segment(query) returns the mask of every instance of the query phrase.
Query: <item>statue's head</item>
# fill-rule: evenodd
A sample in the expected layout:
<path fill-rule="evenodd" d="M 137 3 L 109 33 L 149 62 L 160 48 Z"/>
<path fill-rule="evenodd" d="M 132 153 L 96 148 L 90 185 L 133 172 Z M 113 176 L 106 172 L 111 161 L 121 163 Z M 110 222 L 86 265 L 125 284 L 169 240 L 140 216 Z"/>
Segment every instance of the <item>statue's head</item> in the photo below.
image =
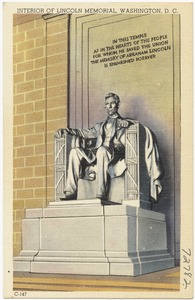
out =
<path fill-rule="evenodd" d="M 113 93 L 109 92 L 105 97 L 105 107 L 107 111 L 108 114 L 111 115 L 112 115 L 118 111 L 119 107 L 120 100 L 119 96 Z"/>

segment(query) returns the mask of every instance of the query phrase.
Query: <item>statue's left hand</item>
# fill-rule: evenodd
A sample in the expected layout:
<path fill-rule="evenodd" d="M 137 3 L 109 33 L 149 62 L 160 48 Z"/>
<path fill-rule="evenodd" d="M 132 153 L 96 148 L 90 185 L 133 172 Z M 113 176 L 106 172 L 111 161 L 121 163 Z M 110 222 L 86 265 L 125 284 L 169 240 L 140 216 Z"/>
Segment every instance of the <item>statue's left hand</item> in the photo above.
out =
<path fill-rule="evenodd" d="M 119 121 L 117 125 L 117 130 L 123 128 L 127 128 L 129 126 L 129 122 L 126 120 L 117 120 Z"/>

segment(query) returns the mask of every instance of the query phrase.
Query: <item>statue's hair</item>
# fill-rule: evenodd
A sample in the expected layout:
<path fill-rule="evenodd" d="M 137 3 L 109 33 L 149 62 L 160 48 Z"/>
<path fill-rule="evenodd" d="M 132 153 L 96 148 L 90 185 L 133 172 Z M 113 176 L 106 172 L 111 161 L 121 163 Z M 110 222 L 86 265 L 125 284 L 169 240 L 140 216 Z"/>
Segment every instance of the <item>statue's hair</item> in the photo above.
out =
<path fill-rule="evenodd" d="M 120 103 L 120 99 L 119 96 L 114 93 L 109 92 L 109 93 L 106 94 L 105 99 L 105 100 L 111 97 L 115 100 L 118 105 Z"/>

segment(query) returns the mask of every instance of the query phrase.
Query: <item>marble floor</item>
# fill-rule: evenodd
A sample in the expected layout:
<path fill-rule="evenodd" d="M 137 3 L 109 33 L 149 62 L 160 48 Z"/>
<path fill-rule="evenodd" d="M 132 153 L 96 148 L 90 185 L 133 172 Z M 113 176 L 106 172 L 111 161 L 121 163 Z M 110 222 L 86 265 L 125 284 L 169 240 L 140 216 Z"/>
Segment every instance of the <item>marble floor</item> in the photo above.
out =
<path fill-rule="evenodd" d="M 179 266 L 174 268 L 135 277 L 123 276 L 95 276 L 52 274 L 40 274 L 30 273 L 14 272 L 14 280 L 13 287 L 15 291 L 19 290 L 26 291 L 62 291 L 66 292 L 81 291 L 116 291 L 153 292 L 174 292 L 179 291 L 180 283 L 180 270 Z"/>

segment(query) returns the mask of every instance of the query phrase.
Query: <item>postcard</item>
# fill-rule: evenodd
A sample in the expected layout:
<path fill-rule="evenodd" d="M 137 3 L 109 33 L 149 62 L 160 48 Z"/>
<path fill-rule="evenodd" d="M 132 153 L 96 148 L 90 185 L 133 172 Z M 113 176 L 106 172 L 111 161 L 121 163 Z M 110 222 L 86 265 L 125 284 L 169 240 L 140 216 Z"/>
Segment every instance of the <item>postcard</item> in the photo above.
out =
<path fill-rule="evenodd" d="M 193 298 L 193 253 L 192 132 L 192 3 L 183 2 L 137 2 L 89 3 L 46 2 L 38 3 L 20 2 L 16 3 L 4 2 L 4 56 L 4 204 L 4 297 L 20 299 L 31 298 L 36 299 L 81 298 L 90 299 L 181 298 Z"/>

